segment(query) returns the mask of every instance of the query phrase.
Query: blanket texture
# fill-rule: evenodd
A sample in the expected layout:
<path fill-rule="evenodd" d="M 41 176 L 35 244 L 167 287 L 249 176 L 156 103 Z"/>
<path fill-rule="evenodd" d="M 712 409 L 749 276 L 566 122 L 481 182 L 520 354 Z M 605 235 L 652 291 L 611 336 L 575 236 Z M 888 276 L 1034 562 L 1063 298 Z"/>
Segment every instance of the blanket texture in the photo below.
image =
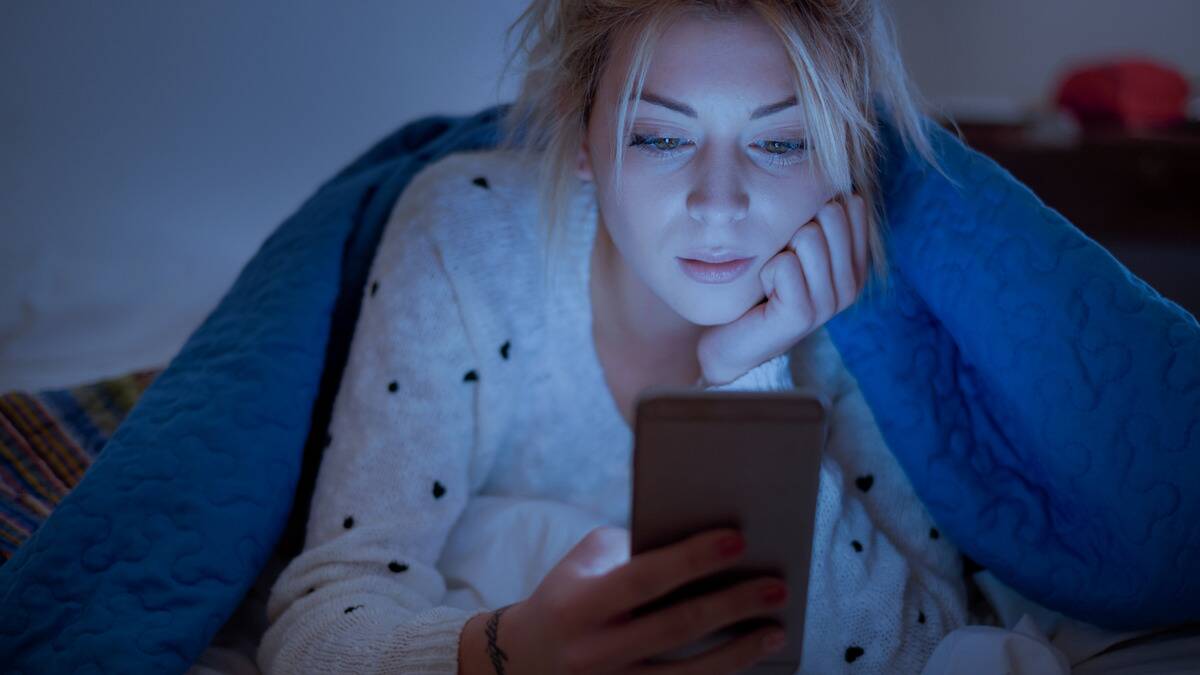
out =
<path fill-rule="evenodd" d="M 66 388 L 34 392 L 15 391 L 0 395 L 0 564 L 10 558 L 76 485 L 146 388 L 157 374 L 158 370 L 146 370 Z"/>
<path fill-rule="evenodd" d="M 872 297 L 826 324 L 849 370 L 855 375 L 887 441 L 940 527 L 964 552 L 1030 598 L 1078 618 L 1111 627 L 1146 626 L 1200 619 L 1200 457 L 1200 328 L 1193 317 L 1155 292 L 993 162 L 926 119 L 938 152 L 958 188 L 905 148 L 887 125 L 883 172 L 893 293 Z M 386 215 L 416 170 L 446 153 L 494 147 L 500 106 L 462 117 L 432 116 L 402 126 L 328 181 L 268 238 L 219 305 L 148 389 L 73 491 L 0 571 L 0 660 L 14 672 L 185 672 L 232 613 L 274 549 L 297 553 L 331 408 L 359 309 L 362 288 Z"/>

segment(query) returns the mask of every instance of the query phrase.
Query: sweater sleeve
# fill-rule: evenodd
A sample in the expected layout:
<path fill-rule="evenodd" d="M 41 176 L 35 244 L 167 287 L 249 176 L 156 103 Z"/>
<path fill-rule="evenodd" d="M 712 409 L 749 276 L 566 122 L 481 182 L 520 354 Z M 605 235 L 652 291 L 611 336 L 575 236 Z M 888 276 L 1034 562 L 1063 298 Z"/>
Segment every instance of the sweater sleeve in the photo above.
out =
<path fill-rule="evenodd" d="M 458 303 L 440 255 L 430 236 L 414 222 L 405 222 L 401 211 L 385 230 L 375 257 L 330 424 L 329 439 L 314 488 L 304 550 L 286 566 L 272 588 L 267 609 L 268 625 L 256 656 L 263 673 L 457 674 L 459 638 L 464 624 L 474 613 L 445 604 L 446 579 L 436 566 L 452 529 L 472 497 L 472 464 L 476 450 L 477 392 L 471 364 L 476 360 Z"/>

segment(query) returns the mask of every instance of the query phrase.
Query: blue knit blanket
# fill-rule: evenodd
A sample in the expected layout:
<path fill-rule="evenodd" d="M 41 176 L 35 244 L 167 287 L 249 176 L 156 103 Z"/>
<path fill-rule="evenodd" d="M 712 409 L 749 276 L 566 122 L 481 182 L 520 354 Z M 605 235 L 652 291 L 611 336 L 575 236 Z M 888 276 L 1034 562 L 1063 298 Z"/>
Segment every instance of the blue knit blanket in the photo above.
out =
<path fill-rule="evenodd" d="M 1200 620 L 1200 340 L 1200 327 L 1192 316 L 1158 294 L 1000 167 L 926 119 L 938 152 L 960 189 L 903 148 L 889 126 L 883 172 L 893 293 L 864 299 L 826 325 L 897 457 L 943 533 L 1000 579 L 1047 607 L 1108 627 L 1131 628 Z M 73 492 L 0 571 L 0 661 L 13 672 L 184 672 L 240 602 L 292 521 L 302 522 L 312 481 L 300 471 L 319 450 L 376 243 L 391 207 L 416 171 L 445 154 L 495 146 L 499 107 L 473 115 L 424 117 L 395 131 L 328 181 L 270 236 L 214 311 L 146 392 Z"/>

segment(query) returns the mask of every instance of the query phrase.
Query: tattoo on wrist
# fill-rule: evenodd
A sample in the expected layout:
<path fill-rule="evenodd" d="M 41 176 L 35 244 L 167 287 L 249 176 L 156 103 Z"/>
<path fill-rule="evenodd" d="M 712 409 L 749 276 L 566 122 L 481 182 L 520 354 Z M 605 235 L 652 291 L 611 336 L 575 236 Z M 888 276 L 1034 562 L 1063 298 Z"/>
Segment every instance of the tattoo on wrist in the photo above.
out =
<path fill-rule="evenodd" d="M 487 650 L 494 669 L 497 675 L 505 675 L 505 663 L 508 659 L 507 654 L 497 646 L 497 641 L 498 625 L 501 614 L 511 607 L 511 604 L 494 611 L 485 628 L 485 633 L 487 637 Z"/>

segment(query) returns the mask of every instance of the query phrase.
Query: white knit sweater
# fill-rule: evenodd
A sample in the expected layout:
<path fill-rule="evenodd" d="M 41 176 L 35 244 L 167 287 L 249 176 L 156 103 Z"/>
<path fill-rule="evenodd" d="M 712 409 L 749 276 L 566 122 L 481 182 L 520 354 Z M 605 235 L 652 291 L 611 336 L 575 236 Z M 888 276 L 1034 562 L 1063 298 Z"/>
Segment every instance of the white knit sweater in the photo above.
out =
<path fill-rule="evenodd" d="M 264 673 L 456 673 L 461 627 L 474 613 L 527 598 L 551 567 L 592 528 L 604 524 L 629 527 L 632 434 L 612 399 L 592 339 L 588 273 L 597 222 L 594 188 L 586 182 L 573 200 L 562 283 L 544 288 L 538 258 L 544 245 L 536 227 L 534 171 L 506 151 L 454 153 L 422 169 L 401 194 L 379 244 L 331 421 L 330 436 L 314 491 L 304 551 L 287 565 L 270 591 L 268 625 L 256 657 Z M 936 529 L 876 427 L 871 412 L 823 328 L 782 356 L 770 360 L 721 389 L 785 389 L 804 382 L 824 391 L 834 407 L 819 481 L 802 672 L 918 673 L 943 635 L 967 621 L 959 553 Z"/>

